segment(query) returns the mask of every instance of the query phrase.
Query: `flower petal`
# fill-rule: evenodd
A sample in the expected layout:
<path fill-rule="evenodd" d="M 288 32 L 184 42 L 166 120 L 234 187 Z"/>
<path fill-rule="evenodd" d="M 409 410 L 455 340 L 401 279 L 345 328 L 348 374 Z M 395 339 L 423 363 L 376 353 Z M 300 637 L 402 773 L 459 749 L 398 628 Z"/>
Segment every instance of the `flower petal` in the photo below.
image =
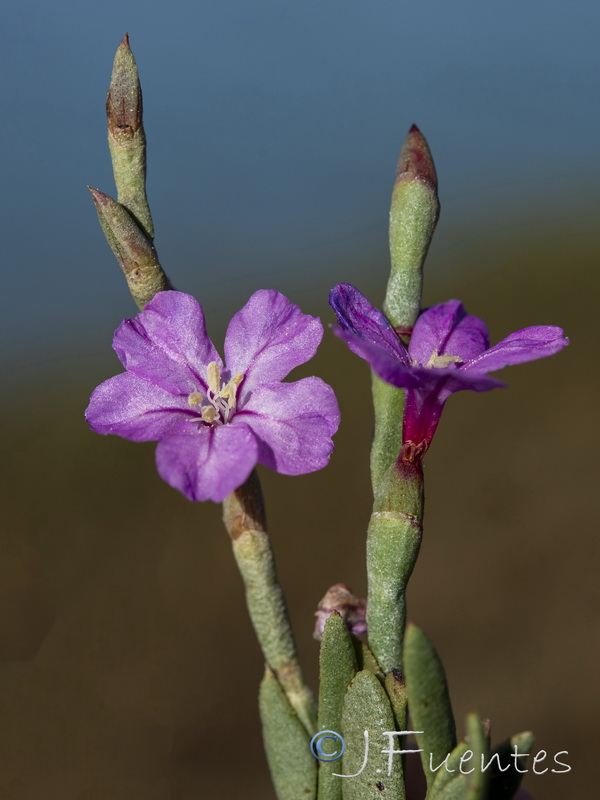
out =
<path fill-rule="evenodd" d="M 222 366 L 220 359 L 207 333 L 202 308 L 192 296 L 176 291 L 159 292 L 135 319 L 125 320 L 115 332 L 113 346 L 122 363 L 129 372 L 160 386 L 174 394 L 188 394 L 201 388 L 206 388 L 206 367 L 212 360 Z"/>
<path fill-rule="evenodd" d="M 463 361 L 475 357 L 489 346 L 488 328 L 481 319 L 467 314 L 461 302 L 456 300 L 451 300 L 427 309 L 420 315 L 415 325 L 409 346 L 409 355 L 414 362 L 426 366 L 432 356 L 450 355 L 459 357 Z"/>
<path fill-rule="evenodd" d="M 404 388 L 419 387 L 423 381 L 417 374 L 416 369 L 405 364 L 393 353 L 387 348 L 332 325 L 332 329 L 337 336 L 345 341 L 354 353 L 367 361 L 375 373 L 383 380 L 397 387 Z"/>
<path fill-rule="evenodd" d="M 446 401 L 451 394 L 463 390 L 486 391 L 505 386 L 502 382 L 484 375 L 467 374 L 461 369 L 420 368 L 415 368 L 415 372 L 422 380 L 422 387 L 407 392 L 403 423 L 403 440 L 405 447 L 405 457 L 409 460 L 420 460 L 429 446 L 436 430 Z M 412 456 L 409 455 L 411 451 L 409 444 L 414 447 Z"/>
<path fill-rule="evenodd" d="M 177 429 L 180 424 L 189 418 L 190 413 L 187 402 L 156 385 L 129 373 L 121 373 L 98 386 L 91 395 L 90 402 L 86 412 L 86 419 L 95 432 L 103 434 L 115 434 L 133 441 L 149 441 L 158 440 Z"/>
<path fill-rule="evenodd" d="M 460 390 L 486 391 L 506 386 L 504 382 L 481 373 L 470 373 L 462 368 L 430 368 L 418 367 L 413 370 L 414 378 L 419 381 L 423 391 L 428 392 L 435 389 L 442 403 L 452 394 Z"/>
<path fill-rule="evenodd" d="M 177 433 L 161 440 L 157 446 L 156 457 L 158 472 L 165 481 L 181 492 L 189 499 L 195 501 L 212 500 L 219 503 L 245 481 L 256 464 L 258 456 L 258 444 L 250 429 L 244 425 L 225 425 L 212 428 L 204 427 L 194 427 L 190 424 L 190 431 Z"/>
<path fill-rule="evenodd" d="M 459 322 L 447 338 L 444 347 L 439 351 L 439 355 L 450 355 L 459 356 L 463 362 L 480 354 L 489 347 L 489 335 L 487 327 L 484 321 L 474 315 L 466 315 Z"/>
<path fill-rule="evenodd" d="M 328 462 L 333 446 L 331 437 L 338 428 L 340 416 L 337 401 L 332 389 L 319 378 L 309 377 L 293 383 L 275 383 L 256 387 L 242 409 L 235 416 L 232 423 L 233 427 L 240 423 L 247 425 L 259 440 L 259 462 L 278 472 L 289 475 L 302 474 L 323 468 Z"/>
<path fill-rule="evenodd" d="M 313 357 L 322 338 L 323 329 L 319 319 L 302 313 L 299 308 L 278 292 L 270 290 L 259 290 L 252 295 L 247 303 L 231 320 L 225 338 L 225 361 L 232 376 L 241 373 L 245 375 L 244 387 L 246 391 L 256 385 L 281 380 L 294 368 Z"/>
<path fill-rule="evenodd" d="M 332 289 L 329 296 L 329 303 L 335 312 L 341 329 L 357 338 L 370 342 L 387 351 L 398 361 L 408 366 L 408 356 L 404 347 L 395 331 L 383 313 L 371 305 L 367 298 L 357 289 L 349 284 L 341 283 Z M 347 343 L 351 350 L 361 357 L 366 358 L 364 354 L 355 348 L 355 338 L 342 337 Z"/>
<path fill-rule="evenodd" d="M 521 363 L 552 355 L 558 352 L 570 342 L 563 335 L 563 330 L 555 326 L 533 326 L 513 333 L 497 344 L 484 352 L 462 367 L 460 371 L 467 371 L 472 374 L 479 374 L 494 371 L 509 365 Z"/>

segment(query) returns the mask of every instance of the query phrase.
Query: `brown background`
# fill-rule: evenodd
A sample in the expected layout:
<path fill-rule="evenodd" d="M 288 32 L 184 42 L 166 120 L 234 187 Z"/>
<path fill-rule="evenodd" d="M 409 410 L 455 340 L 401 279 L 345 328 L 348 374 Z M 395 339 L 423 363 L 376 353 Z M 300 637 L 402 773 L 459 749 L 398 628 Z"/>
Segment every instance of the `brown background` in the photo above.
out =
<path fill-rule="evenodd" d="M 193 505 L 160 481 L 153 466 L 153 447 L 90 434 L 82 417 L 92 387 L 118 370 L 108 352 L 97 364 L 78 358 L 41 367 L 32 382 L 15 375 L 4 399 L 4 527 L 0 555 L 0 795 L 1 800 L 177 800 L 273 798 L 263 758 L 254 698 L 263 665 L 244 610 L 241 587 L 215 504 Z M 552 753 L 568 749 L 572 773 L 529 778 L 525 784 L 538 800 L 587 797 L 596 756 L 598 628 L 597 465 L 598 429 L 597 243 L 574 220 L 551 226 L 528 224 L 508 231 L 493 222 L 476 237 L 470 234 L 449 253 L 433 253 L 425 300 L 430 304 L 456 296 L 489 323 L 493 341 L 528 324 L 561 323 L 572 340 L 571 348 L 554 358 L 505 371 L 510 388 L 483 395 L 466 392 L 451 398 L 426 464 L 427 501 L 425 539 L 410 591 L 410 616 L 433 637 L 445 661 L 458 720 L 472 707 L 491 719 L 495 740 L 529 727 L 537 733 L 538 747 Z M 364 595 L 364 535 L 370 500 L 367 465 L 371 420 L 368 368 L 328 332 L 318 359 L 300 374 L 320 373 L 336 388 L 344 417 L 331 464 L 323 473 L 292 479 L 262 471 L 271 531 L 307 674 L 314 686 L 317 645 L 310 639 L 315 605 L 329 584 L 342 580 Z M 382 298 L 386 266 L 379 265 L 378 283 L 353 277 L 376 303 Z M 322 293 L 302 307 L 331 321 Z"/>

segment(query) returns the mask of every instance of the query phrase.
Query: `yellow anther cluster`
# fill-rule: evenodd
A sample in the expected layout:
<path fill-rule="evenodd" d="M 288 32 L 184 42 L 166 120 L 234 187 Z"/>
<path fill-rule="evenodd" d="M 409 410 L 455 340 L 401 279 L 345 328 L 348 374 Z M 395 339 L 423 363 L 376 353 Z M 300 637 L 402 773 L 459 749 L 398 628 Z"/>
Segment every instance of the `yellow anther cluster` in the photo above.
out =
<path fill-rule="evenodd" d="M 433 367 L 436 368 L 445 368 L 454 363 L 463 362 L 461 357 L 448 354 L 438 355 L 437 350 L 434 350 L 426 366 L 429 368 Z"/>
<path fill-rule="evenodd" d="M 188 397 L 188 403 L 191 408 L 199 412 L 202 421 L 208 424 L 223 424 L 229 422 L 236 405 L 238 388 L 244 377 L 241 373 L 234 376 L 221 388 L 222 380 L 220 369 L 217 363 L 213 361 L 207 365 L 206 377 L 208 388 L 206 400 L 207 404 L 202 406 L 204 399 L 200 392 L 192 392 Z"/>
<path fill-rule="evenodd" d="M 192 392 L 188 397 L 188 404 L 190 408 L 195 408 L 201 405 L 203 400 L 202 395 L 198 392 Z"/>
<path fill-rule="evenodd" d="M 207 381 L 209 390 L 215 395 L 219 394 L 221 379 L 219 365 L 213 361 L 208 364 L 207 371 Z"/>

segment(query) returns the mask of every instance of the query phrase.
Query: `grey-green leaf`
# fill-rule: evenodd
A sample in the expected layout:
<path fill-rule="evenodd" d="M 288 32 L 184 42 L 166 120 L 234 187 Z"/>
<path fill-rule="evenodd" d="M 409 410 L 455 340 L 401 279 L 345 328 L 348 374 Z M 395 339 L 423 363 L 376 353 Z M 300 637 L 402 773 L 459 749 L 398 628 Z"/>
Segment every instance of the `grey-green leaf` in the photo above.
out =
<path fill-rule="evenodd" d="M 461 759 L 469 748 L 466 742 L 461 742 L 449 753 L 444 754 L 443 758 L 435 760 L 431 756 L 431 766 L 434 772 L 430 772 L 429 767 L 430 756 L 427 752 L 427 767 L 424 773 L 433 775 L 433 782 L 428 791 L 428 800 L 438 800 L 454 796 L 449 792 L 457 792 L 459 786 L 464 794 L 466 790 L 466 776 L 461 775 L 459 768 Z M 457 798 L 464 796 L 456 794 Z M 450 787 L 455 782 L 456 786 Z"/>
<path fill-rule="evenodd" d="M 341 767 L 337 772 L 349 777 L 343 777 L 343 800 L 366 800 L 370 798 L 381 798 L 385 800 L 405 800 L 405 795 L 400 756 L 389 756 L 381 750 L 400 749 L 399 738 L 382 734 L 395 731 L 395 720 L 389 700 L 378 678 L 368 670 L 363 670 L 356 675 L 346 695 L 342 717 L 342 733 L 346 748 Z M 388 758 L 392 760 L 392 774 L 388 775 Z M 368 752 L 365 735 L 368 730 Z"/>
<path fill-rule="evenodd" d="M 358 668 L 358 671 L 368 670 L 383 680 L 384 675 L 372 652 L 366 643 L 359 640 L 355 637 L 352 636 Z"/>
<path fill-rule="evenodd" d="M 317 762 L 310 750 L 310 741 L 305 729 L 292 707 L 273 672 L 268 667 L 260 686 L 259 699 L 259 706 L 266 756 L 278 800 L 316 800 L 317 780 Z"/>
<path fill-rule="evenodd" d="M 445 785 L 443 790 L 440 794 L 431 795 L 431 800 L 459 800 L 466 800 L 468 789 L 468 785 L 467 776 L 460 774 L 452 776 L 449 782 Z"/>
<path fill-rule="evenodd" d="M 486 800 L 490 774 L 484 767 L 489 759 L 489 745 L 487 733 L 481 720 L 476 713 L 469 713 L 466 719 L 466 726 L 469 749 L 473 755 L 472 759 L 465 763 L 463 771 L 467 772 L 467 787 L 466 800 Z"/>
<path fill-rule="evenodd" d="M 344 621 L 339 613 L 333 612 L 326 622 L 320 649 L 320 681 L 318 711 L 318 730 L 341 731 L 343 703 L 347 690 L 357 671 L 357 663 L 353 641 Z M 323 761 L 319 763 L 318 778 L 318 800 L 342 800 L 342 779 L 332 774 L 340 772 L 338 761 L 328 762 Z"/>
<path fill-rule="evenodd" d="M 421 758 L 429 789 L 432 785 L 436 775 L 429 770 L 429 758 L 431 754 L 434 765 L 440 763 L 456 747 L 456 731 L 445 673 L 440 659 L 433 645 L 423 631 L 411 623 L 407 628 L 404 647 L 404 666 L 411 718 L 414 729 L 424 732 L 416 736 L 419 747 L 422 749 Z"/>

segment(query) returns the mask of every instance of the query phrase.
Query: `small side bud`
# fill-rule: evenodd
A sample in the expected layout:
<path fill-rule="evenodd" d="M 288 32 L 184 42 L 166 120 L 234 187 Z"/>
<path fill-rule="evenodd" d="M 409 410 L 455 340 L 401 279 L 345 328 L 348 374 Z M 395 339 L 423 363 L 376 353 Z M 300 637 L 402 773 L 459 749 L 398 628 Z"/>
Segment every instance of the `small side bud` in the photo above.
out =
<path fill-rule="evenodd" d="M 102 229 L 109 244 L 126 277 L 132 297 L 141 310 L 156 293 L 171 288 L 168 279 L 159 262 L 155 247 L 128 210 L 111 197 L 97 190 L 89 188 L 91 193 Z"/>
<path fill-rule="evenodd" d="M 437 191 L 437 176 L 430 150 L 424 137 L 417 126 L 413 124 L 401 150 L 392 197 L 390 213 L 390 241 L 391 271 L 384 304 L 384 311 L 399 335 L 409 337 L 421 307 L 423 265 L 439 215 L 439 203 Z"/>
<path fill-rule="evenodd" d="M 108 129 L 108 140 L 118 194 L 118 201 L 132 213 L 150 239 L 154 239 L 154 229 L 145 189 L 146 173 L 146 143 L 142 117 L 142 94 L 136 62 L 129 45 L 129 39 L 127 33 L 116 51 L 106 106 Z"/>
<path fill-rule="evenodd" d="M 334 613 L 340 614 L 349 631 L 355 635 L 366 633 L 366 600 L 356 597 L 348 586 L 340 582 L 330 587 L 318 605 L 318 609 L 315 613 L 316 620 L 313 636 L 316 640 L 321 641 L 327 620 Z"/>

